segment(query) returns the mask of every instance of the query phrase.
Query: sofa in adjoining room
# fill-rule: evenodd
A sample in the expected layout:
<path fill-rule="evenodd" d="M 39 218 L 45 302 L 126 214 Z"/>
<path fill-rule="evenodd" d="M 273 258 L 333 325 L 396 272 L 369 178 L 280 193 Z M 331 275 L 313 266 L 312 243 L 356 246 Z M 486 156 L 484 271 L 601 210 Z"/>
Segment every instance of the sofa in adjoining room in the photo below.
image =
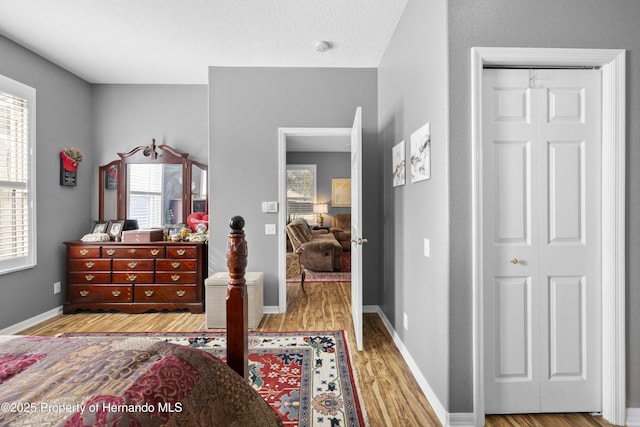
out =
<path fill-rule="evenodd" d="M 288 224 L 286 230 L 294 252 L 300 255 L 300 262 L 306 270 L 328 272 L 341 270 L 341 258 L 343 251 L 341 244 L 337 241 L 334 234 L 325 229 L 317 230 L 312 230 L 306 222 L 301 220 L 295 220 Z"/>
<path fill-rule="evenodd" d="M 344 252 L 350 252 L 351 248 L 351 213 L 346 213 L 344 214 L 335 214 L 333 221 L 333 226 L 330 230 L 334 235 L 336 239 L 341 245 Z"/>

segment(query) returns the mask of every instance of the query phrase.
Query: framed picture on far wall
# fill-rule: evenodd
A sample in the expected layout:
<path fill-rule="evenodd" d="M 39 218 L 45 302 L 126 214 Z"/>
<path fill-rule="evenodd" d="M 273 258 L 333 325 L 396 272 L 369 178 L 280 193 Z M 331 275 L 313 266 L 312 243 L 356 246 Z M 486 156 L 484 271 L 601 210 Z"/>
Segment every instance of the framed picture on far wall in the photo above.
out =
<path fill-rule="evenodd" d="M 332 179 L 332 207 L 351 207 L 351 178 L 345 179 Z"/>

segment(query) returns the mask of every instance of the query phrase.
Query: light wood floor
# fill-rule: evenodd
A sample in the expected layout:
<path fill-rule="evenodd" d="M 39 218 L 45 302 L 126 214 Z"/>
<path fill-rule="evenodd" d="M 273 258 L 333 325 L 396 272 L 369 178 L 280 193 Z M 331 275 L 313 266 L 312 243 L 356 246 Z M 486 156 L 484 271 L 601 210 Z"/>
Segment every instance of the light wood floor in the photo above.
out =
<path fill-rule="evenodd" d="M 262 331 L 347 330 L 349 345 L 366 411 L 371 426 L 442 426 L 377 314 L 364 314 L 364 351 L 357 353 L 350 317 L 350 290 L 348 284 L 309 283 L 305 284 L 306 294 L 302 292 L 297 284 L 288 284 L 287 313 L 265 315 L 258 329 Z M 52 335 L 63 332 L 185 332 L 206 331 L 205 314 L 197 315 L 181 313 L 122 314 L 118 313 L 83 313 L 72 315 L 63 315 L 20 332 L 29 335 Z M 609 426 L 602 418 L 581 414 L 563 415 L 487 416 L 486 425 L 499 427 L 556 426 L 566 427 L 581 426 Z"/>

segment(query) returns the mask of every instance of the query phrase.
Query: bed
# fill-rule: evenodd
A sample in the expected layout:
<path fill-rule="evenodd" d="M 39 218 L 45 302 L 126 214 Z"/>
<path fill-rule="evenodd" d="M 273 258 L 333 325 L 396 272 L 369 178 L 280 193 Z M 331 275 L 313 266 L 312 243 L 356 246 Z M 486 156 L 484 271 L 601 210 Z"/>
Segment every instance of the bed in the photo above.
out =
<path fill-rule="evenodd" d="M 0 341 L 0 426 L 35 426 L 56 425 L 79 426 L 108 425 L 145 426 L 172 425 L 195 426 L 265 426 L 280 425 L 277 415 L 260 396 L 225 363 L 203 351 L 147 338 L 84 337 L 80 338 L 12 336 L 1 336 Z"/>
<path fill-rule="evenodd" d="M 230 281 L 227 296 L 227 364 L 204 351 L 144 337 L 60 337 L 0 336 L 0 426 L 179 426 L 280 426 L 282 422 L 276 413 L 246 381 L 248 369 L 248 343 L 246 284 L 244 277 L 247 259 L 247 250 L 243 232 L 244 222 L 241 217 L 234 217 L 230 223 L 232 229 L 227 250 Z"/>

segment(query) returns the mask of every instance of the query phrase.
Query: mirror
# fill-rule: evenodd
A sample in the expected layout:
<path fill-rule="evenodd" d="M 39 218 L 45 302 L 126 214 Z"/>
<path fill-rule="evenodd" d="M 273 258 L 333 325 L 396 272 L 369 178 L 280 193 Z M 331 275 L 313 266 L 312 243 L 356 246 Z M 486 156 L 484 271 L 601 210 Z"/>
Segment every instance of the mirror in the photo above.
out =
<path fill-rule="evenodd" d="M 99 168 L 99 220 L 112 219 L 136 219 L 140 228 L 153 228 L 173 224 L 187 223 L 187 216 L 193 212 L 207 212 L 208 206 L 207 175 L 207 166 L 188 159 L 188 154 L 166 145 L 155 146 L 155 138 L 150 146 L 139 146 L 126 153 L 118 153 L 121 159 L 113 161 Z"/>
<path fill-rule="evenodd" d="M 105 218 L 112 219 L 118 219 L 119 205 L 120 205 L 119 196 L 119 178 L 120 160 L 115 160 L 105 165 L 99 167 L 99 220 L 104 222 Z"/>

